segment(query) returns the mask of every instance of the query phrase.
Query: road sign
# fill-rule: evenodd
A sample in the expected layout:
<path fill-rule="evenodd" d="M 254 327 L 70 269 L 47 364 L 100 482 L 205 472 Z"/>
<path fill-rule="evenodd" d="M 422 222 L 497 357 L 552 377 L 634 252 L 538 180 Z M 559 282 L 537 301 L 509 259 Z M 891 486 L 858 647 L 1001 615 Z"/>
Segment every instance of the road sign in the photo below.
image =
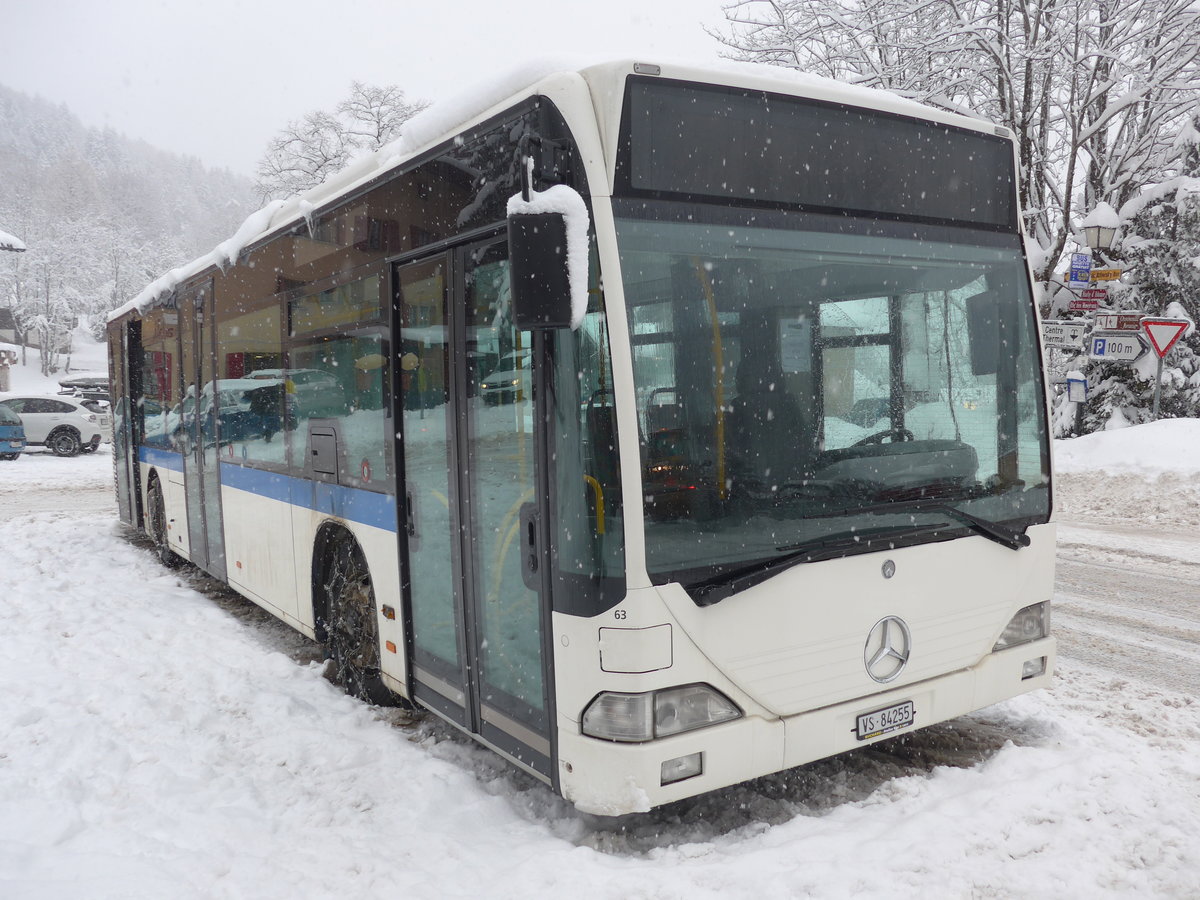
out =
<path fill-rule="evenodd" d="M 1043 341 L 1046 346 L 1070 348 L 1081 348 L 1083 335 L 1086 327 L 1085 323 L 1081 321 L 1070 322 L 1064 321 L 1045 321 L 1042 325 Z"/>
<path fill-rule="evenodd" d="M 1111 313 L 1101 313 L 1097 312 L 1094 317 L 1093 323 L 1096 330 L 1103 331 L 1137 332 L 1142 330 L 1142 316 L 1141 312 Z"/>
<path fill-rule="evenodd" d="M 1118 281 L 1123 271 L 1117 267 L 1110 269 L 1093 269 L 1090 274 L 1091 280 L 1096 282 L 1103 281 Z"/>
<path fill-rule="evenodd" d="M 1152 410 L 1152 418 L 1157 421 L 1159 413 L 1163 367 L 1163 359 L 1178 340 L 1187 330 L 1191 324 L 1188 320 L 1146 317 L 1141 320 L 1141 324 L 1158 359 Z"/>
<path fill-rule="evenodd" d="M 1090 253 L 1076 253 L 1071 256 L 1069 279 L 1072 282 L 1088 282 L 1090 279 L 1089 274 L 1091 267 L 1091 257 Z"/>
<path fill-rule="evenodd" d="M 1107 362 L 1134 362 L 1146 352 L 1145 344 L 1139 333 L 1121 332 L 1093 332 L 1089 344 L 1089 358 Z"/>
<path fill-rule="evenodd" d="M 1068 311 L 1095 311 L 1098 307 L 1100 301 L 1093 299 L 1084 299 L 1079 297 L 1075 297 L 1069 302 Z"/>
<path fill-rule="evenodd" d="M 1169 351 L 1191 324 L 1188 320 L 1155 318 L 1146 318 L 1141 320 L 1142 330 L 1147 334 L 1152 348 L 1160 359 L 1166 356 Z"/>
<path fill-rule="evenodd" d="M 1079 295 L 1080 299 L 1104 302 L 1108 300 L 1108 293 L 1107 288 L 1086 288 L 1080 291 Z"/>

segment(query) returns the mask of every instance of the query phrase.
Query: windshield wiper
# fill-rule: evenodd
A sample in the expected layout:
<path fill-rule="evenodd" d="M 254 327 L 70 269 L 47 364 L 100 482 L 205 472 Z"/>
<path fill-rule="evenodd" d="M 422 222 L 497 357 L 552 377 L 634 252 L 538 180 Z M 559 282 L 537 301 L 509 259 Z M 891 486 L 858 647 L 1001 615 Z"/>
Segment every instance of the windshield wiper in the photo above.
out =
<path fill-rule="evenodd" d="M 888 526 L 839 532 L 801 543 L 776 548 L 782 555 L 754 561 L 700 581 L 685 585 L 685 589 L 699 605 L 708 605 L 734 593 L 759 583 L 783 570 L 803 563 L 834 557 L 846 549 L 868 547 L 873 543 L 941 529 L 945 527 L 935 523 L 911 526 Z"/>
<path fill-rule="evenodd" d="M 1026 533 L 1012 529 L 1002 524 L 986 520 L 951 505 L 951 498 L 936 497 L 877 503 L 860 506 L 848 506 L 828 515 L 850 515 L 860 513 L 870 514 L 913 511 L 940 513 L 960 521 L 977 533 L 1015 551 L 1030 545 L 1031 540 Z M 958 499 L 970 499 L 968 495 Z"/>
<path fill-rule="evenodd" d="M 960 509 L 947 504 L 934 502 L 927 504 L 916 504 L 923 511 L 936 511 L 957 519 L 979 534 L 1015 551 L 1031 545 L 1031 538 L 1023 531 L 1018 531 L 1002 524 L 982 519 Z"/>
<path fill-rule="evenodd" d="M 867 547 L 886 539 L 896 539 L 922 533 L 944 531 L 946 526 L 938 523 L 878 527 L 839 532 L 807 541 L 776 547 L 781 555 L 745 564 L 700 581 L 685 585 L 686 592 L 700 605 L 712 604 L 738 591 L 755 585 L 792 566 L 837 556 L 844 550 Z M 821 514 L 820 518 L 851 515 L 859 513 L 876 514 L 916 511 L 938 513 L 962 523 L 978 534 L 1015 551 L 1032 544 L 1028 535 L 1001 524 L 983 519 L 950 505 L 951 497 L 934 497 L 876 503 L 859 506 L 847 506 Z M 971 499 L 970 494 L 955 499 Z"/>

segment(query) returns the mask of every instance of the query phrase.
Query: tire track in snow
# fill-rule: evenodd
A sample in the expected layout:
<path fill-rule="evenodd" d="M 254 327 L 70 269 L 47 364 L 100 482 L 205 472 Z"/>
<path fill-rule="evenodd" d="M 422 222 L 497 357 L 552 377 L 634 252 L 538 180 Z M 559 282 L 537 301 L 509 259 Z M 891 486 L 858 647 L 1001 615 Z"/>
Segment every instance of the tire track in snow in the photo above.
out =
<path fill-rule="evenodd" d="M 1200 693 L 1200 577 L 1193 577 L 1191 563 L 1169 558 L 1171 575 L 1158 574 L 1154 570 L 1165 562 L 1153 554 L 1138 554 L 1135 550 L 1118 557 L 1120 564 L 1059 557 L 1056 579 L 1054 626 L 1061 654 L 1115 674 L 1136 679 L 1170 690 L 1192 694 Z"/>

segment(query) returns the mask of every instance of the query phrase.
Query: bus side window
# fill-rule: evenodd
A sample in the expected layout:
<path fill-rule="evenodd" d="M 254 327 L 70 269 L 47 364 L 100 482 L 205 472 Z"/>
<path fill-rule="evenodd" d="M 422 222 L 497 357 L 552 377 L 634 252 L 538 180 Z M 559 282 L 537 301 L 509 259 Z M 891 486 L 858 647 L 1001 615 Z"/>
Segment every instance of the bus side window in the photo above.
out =
<path fill-rule="evenodd" d="M 387 490 L 392 477 L 392 451 L 388 370 L 388 344 L 381 325 L 371 324 L 381 316 L 379 275 L 375 275 L 293 301 L 290 318 L 292 335 L 284 369 L 279 373 L 283 381 L 289 430 L 292 434 L 290 456 L 292 468 L 301 473 L 308 461 L 308 438 L 310 426 L 331 419 L 337 422 L 339 436 L 338 484 L 381 491 Z"/>
<path fill-rule="evenodd" d="M 556 608 L 575 614 L 590 615 L 614 605 L 624 597 L 624 533 L 611 360 L 602 296 L 598 288 L 591 291 L 591 307 L 579 329 L 554 331 L 552 383 L 554 387 L 552 451 L 556 484 L 553 516 L 556 536 Z M 593 256 L 593 287 L 597 283 Z"/>

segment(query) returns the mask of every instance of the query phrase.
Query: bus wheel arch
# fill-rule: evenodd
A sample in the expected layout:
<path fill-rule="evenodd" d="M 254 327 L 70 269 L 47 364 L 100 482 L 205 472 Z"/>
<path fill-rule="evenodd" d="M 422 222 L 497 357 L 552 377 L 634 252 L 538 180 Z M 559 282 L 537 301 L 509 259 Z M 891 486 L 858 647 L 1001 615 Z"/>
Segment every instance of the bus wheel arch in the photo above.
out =
<path fill-rule="evenodd" d="M 378 705 L 397 705 L 398 697 L 385 685 L 382 677 L 377 605 L 371 575 L 364 552 L 352 533 L 341 525 L 326 522 L 318 532 L 314 547 L 312 570 L 314 629 L 317 639 L 323 643 L 332 665 L 334 678 L 350 695 Z"/>

